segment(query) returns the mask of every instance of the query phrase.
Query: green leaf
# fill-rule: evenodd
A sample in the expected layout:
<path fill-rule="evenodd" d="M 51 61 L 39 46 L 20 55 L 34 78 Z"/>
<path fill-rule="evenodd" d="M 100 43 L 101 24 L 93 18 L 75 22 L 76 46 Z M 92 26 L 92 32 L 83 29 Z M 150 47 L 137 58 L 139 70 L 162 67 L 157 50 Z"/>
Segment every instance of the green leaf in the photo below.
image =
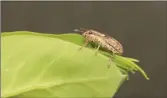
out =
<path fill-rule="evenodd" d="M 121 64 L 121 68 L 122 67 L 126 68 L 133 73 L 136 71 L 140 71 L 144 77 L 148 80 L 150 79 L 144 71 L 145 70 L 141 70 L 143 69 L 141 68 L 136 64 L 133 62 L 134 60 L 137 61 L 135 59 L 127 58 L 121 56 L 115 55 L 114 54 L 113 61 L 117 63 L 117 64 Z"/>
<path fill-rule="evenodd" d="M 83 43 L 83 39 L 80 35 L 76 34 L 59 34 L 55 35 L 51 34 L 43 34 L 24 31 L 18 32 L 10 32 L 12 33 L 7 32 L 3 33 L 1 39 L 2 53 L 1 57 L 2 57 L 1 67 L 2 91 L 2 97 L 27 97 L 31 98 L 36 97 L 40 98 L 41 97 L 52 97 L 56 98 L 63 97 L 74 97 L 78 98 L 85 97 L 94 97 L 92 98 L 99 97 L 112 97 L 118 89 L 125 79 L 127 75 L 122 74 L 119 68 L 113 62 L 109 69 L 108 66 L 108 57 L 100 53 L 96 57 L 94 49 L 84 48 L 79 51 L 79 49 Z"/>
<path fill-rule="evenodd" d="M 139 60 L 133 58 L 125 57 L 117 55 L 114 55 L 114 57 L 115 58 L 112 58 L 112 59 L 120 69 L 122 73 L 126 74 L 126 76 L 129 71 L 133 73 L 135 73 L 135 71 L 140 71 L 144 77 L 148 80 L 150 79 L 144 71 L 145 70 L 141 70 L 143 69 L 139 67 L 135 62 L 139 62 Z M 54 34 L 54 37 L 59 38 L 64 40 L 69 41 L 78 45 L 80 45 L 84 44 L 84 38 L 81 36 L 77 34 L 60 34 L 62 35 L 57 35 L 55 36 Z M 113 57 L 113 56 L 113 55 L 110 54 L 104 51 L 100 50 L 99 51 L 99 52 L 108 57 L 112 57 Z M 92 48 L 94 47 L 90 44 L 89 43 L 87 47 Z M 47 36 L 52 36 L 50 35 L 49 35 Z"/>

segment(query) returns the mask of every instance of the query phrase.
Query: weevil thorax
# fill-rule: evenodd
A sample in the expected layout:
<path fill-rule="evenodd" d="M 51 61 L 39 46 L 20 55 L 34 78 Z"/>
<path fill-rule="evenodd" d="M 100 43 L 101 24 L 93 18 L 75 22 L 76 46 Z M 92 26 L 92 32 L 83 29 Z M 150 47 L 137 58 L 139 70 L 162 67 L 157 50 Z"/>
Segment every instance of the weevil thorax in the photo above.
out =
<path fill-rule="evenodd" d="M 86 31 L 82 34 L 88 41 L 95 42 L 96 43 L 99 39 L 98 33 L 96 31 L 92 30 L 88 30 Z"/>

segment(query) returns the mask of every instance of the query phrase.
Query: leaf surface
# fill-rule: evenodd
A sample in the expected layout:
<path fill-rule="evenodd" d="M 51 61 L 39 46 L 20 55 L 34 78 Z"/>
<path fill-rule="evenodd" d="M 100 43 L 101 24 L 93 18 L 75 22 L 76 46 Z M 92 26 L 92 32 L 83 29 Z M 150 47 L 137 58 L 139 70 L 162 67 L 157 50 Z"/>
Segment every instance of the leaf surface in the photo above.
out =
<path fill-rule="evenodd" d="M 79 51 L 80 45 L 83 44 L 83 39 L 77 34 L 60 34 L 56 35 L 48 34 L 43 34 L 24 31 L 19 32 L 3 33 L 1 38 L 2 60 L 1 65 L 2 71 L 1 69 L 2 89 L 2 97 L 52 97 L 56 98 L 65 97 L 75 97 L 79 98 L 84 97 L 112 97 L 125 79 L 126 75 L 123 75 L 118 67 L 114 63 L 108 69 L 108 57 L 103 55 L 99 53 L 96 57 L 94 49 L 84 48 Z"/>

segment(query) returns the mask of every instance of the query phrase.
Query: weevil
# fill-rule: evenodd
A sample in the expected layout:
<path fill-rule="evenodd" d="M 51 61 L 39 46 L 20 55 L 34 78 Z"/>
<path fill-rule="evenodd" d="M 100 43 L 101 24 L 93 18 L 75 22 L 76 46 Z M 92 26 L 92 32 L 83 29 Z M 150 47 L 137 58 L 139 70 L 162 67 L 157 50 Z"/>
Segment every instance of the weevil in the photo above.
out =
<path fill-rule="evenodd" d="M 97 54 L 97 53 L 100 47 L 107 49 L 109 51 L 110 51 L 115 54 L 122 55 L 123 53 L 123 48 L 121 44 L 115 39 L 111 37 L 99 32 L 95 30 L 90 30 L 82 28 L 78 29 L 76 29 L 73 31 L 80 32 L 81 32 L 83 36 L 84 36 L 86 40 L 82 47 L 80 48 L 81 50 L 83 46 L 84 48 L 88 43 L 89 42 L 93 42 L 97 44 L 98 46 L 95 52 L 96 56 Z M 110 62 L 108 66 L 109 67 L 112 62 L 111 61 L 113 60 L 109 59 Z"/>
<path fill-rule="evenodd" d="M 122 55 L 123 53 L 123 48 L 121 44 L 115 39 L 111 37 L 99 32 L 95 30 L 91 30 L 82 28 L 78 29 L 76 29 L 73 31 L 80 32 L 81 32 L 83 36 L 84 36 L 86 40 L 83 46 L 82 47 L 87 45 L 89 41 L 90 42 L 93 42 L 97 44 L 98 44 L 98 49 L 97 47 L 96 53 L 96 55 L 98 51 L 100 47 L 101 47 L 108 50 L 109 51 L 113 52 L 111 53 Z"/>

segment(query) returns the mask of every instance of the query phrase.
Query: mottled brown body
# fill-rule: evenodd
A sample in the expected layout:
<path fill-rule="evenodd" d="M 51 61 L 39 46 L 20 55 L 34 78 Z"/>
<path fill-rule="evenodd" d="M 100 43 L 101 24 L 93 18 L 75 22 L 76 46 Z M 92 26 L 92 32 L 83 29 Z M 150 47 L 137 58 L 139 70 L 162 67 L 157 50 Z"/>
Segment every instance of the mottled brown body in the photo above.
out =
<path fill-rule="evenodd" d="M 82 32 L 82 34 L 86 39 L 86 45 L 88 41 L 89 42 L 93 42 L 101 46 L 101 47 L 106 49 L 116 54 L 122 55 L 123 53 L 123 48 L 121 44 L 115 39 L 105 35 L 97 31 L 93 30 L 89 30 L 81 28 L 82 29 L 77 30 L 79 29 L 75 30 L 76 31 Z"/>

